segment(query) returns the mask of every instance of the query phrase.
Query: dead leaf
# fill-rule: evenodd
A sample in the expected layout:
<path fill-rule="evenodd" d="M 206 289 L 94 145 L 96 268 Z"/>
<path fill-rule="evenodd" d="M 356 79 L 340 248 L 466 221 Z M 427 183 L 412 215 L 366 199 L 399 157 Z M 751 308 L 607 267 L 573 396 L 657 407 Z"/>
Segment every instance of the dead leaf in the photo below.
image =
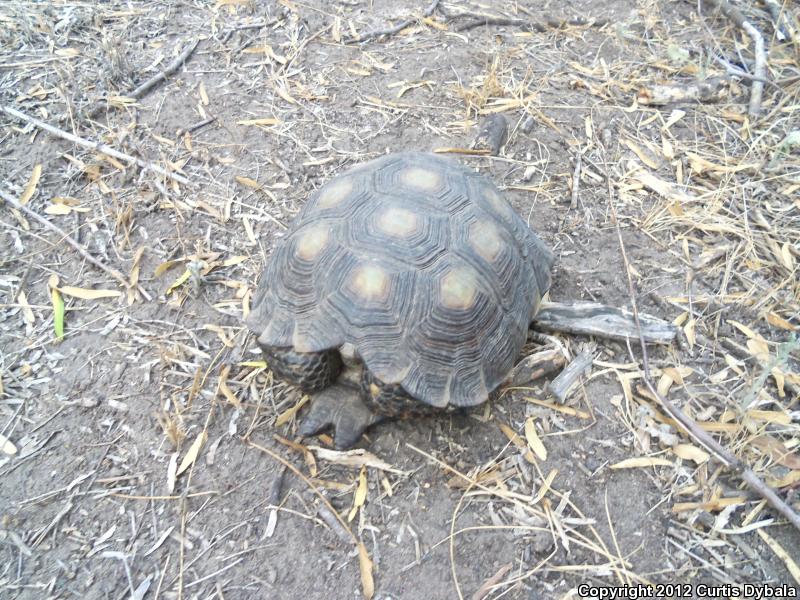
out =
<path fill-rule="evenodd" d="M 174 491 L 176 482 L 177 462 L 179 455 L 178 451 L 171 454 L 168 465 L 167 478 L 167 488 L 170 493 Z"/>
<path fill-rule="evenodd" d="M 69 214 L 73 211 L 69 206 L 57 204 L 51 204 L 46 206 L 44 210 L 45 213 L 52 216 L 64 216 Z"/>
<path fill-rule="evenodd" d="M 34 167 L 27 183 L 19 200 L 19 204 L 26 205 L 33 196 L 36 190 L 42 171 L 42 165 L 37 163 Z"/>
<path fill-rule="evenodd" d="M 640 468 L 644 467 L 665 466 L 671 466 L 673 465 L 672 461 L 663 458 L 651 457 L 633 457 L 635 458 L 626 459 L 610 466 L 611 469 Z"/>
<path fill-rule="evenodd" d="M 359 508 L 363 506 L 367 496 L 367 482 L 366 467 L 362 466 L 359 473 L 357 487 L 354 494 L 353 506 L 348 515 L 348 521 L 352 521 L 356 515 Z"/>
<path fill-rule="evenodd" d="M 62 294 L 73 297 L 86 300 L 94 300 L 106 298 L 113 298 L 121 296 L 122 292 L 118 290 L 96 289 L 91 289 L 69 286 L 64 286 L 57 288 Z"/>
<path fill-rule="evenodd" d="M 227 384 L 227 380 L 230 370 L 230 366 L 226 365 L 222 370 L 219 377 L 219 389 L 231 405 L 238 409 L 241 405 L 241 403 L 235 394 L 230 389 Z"/>
<path fill-rule="evenodd" d="M 189 269 L 185 269 L 183 273 L 173 282 L 167 290 L 166 293 L 168 295 L 185 283 L 190 278 L 192 273 Z"/>
<path fill-rule="evenodd" d="M 697 464 L 701 464 L 709 460 L 709 454 L 696 446 L 689 444 L 678 444 L 672 448 L 673 453 L 680 458 L 686 460 L 691 460 Z"/>
<path fill-rule="evenodd" d="M 279 427 L 291 421 L 300 409 L 308 402 L 309 398 L 307 395 L 303 395 L 302 397 L 294 406 L 287 409 L 278 416 L 275 422 L 275 426 Z"/>
<path fill-rule="evenodd" d="M 201 81 L 199 85 L 199 89 L 198 90 L 201 101 L 204 106 L 209 106 L 209 99 L 205 87 L 204 83 Z"/>
<path fill-rule="evenodd" d="M 763 363 L 769 362 L 770 354 L 768 343 L 764 339 L 751 338 L 753 339 L 748 339 L 746 344 L 749 351 L 756 359 Z"/>
<path fill-rule="evenodd" d="M 654 156 L 652 152 L 648 149 L 647 150 L 641 147 L 629 139 L 623 139 L 622 141 L 629 149 L 633 151 L 642 162 L 652 169 L 658 169 L 661 165 L 661 160 Z"/>
<path fill-rule="evenodd" d="M 641 183 L 641 185 L 665 199 L 672 201 L 670 212 L 675 216 L 679 216 L 684 213 L 682 205 L 688 203 L 695 201 L 697 198 L 685 192 L 676 184 L 663 180 L 641 168 L 635 168 L 632 174 L 632 178 Z"/>
<path fill-rule="evenodd" d="M 529 417 L 525 423 L 524 430 L 526 439 L 530 448 L 539 459 L 543 461 L 547 460 L 547 451 L 544 445 L 538 435 L 533 417 Z"/>
<path fill-rule="evenodd" d="M 800 454 L 794 453 L 780 441 L 768 435 L 761 435 L 751 439 L 749 443 L 757 448 L 761 452 L 770 456 L 772 460 L 792 470 L 800 470 Z"/>
<path fill-rule="evenodd" d="M 707 172 L 719 175 L 730 174 L 736 173 L 740 171 L 753 170 L 758 170 L 758 164 L 742 164 L 733 166 L 716 164 L 692 152 L 686 152 L 686 155 L 689 160 L 690 166 L 693 171 L 699 175 Z"/>
<path fill-rule="evenodd" d="M 752 339 L 760 337 L 755 331 L 741 323 L 730 319 L 726 322 L 731 325 L 743 333 L 747 337 Z"/>
<path fill-rule="evenodd" d="M 35 316 L 31 307 L 28 302 L 27 297 L 24 291 L 20 289 L 17 299 L 21 307 L 23 318 L 26 324 L 31 325 L 35 324 Z M 2 388 L 0 388 L 0 396 L 2 393 Z"/>
<path fill-rule="evenodd" d="M 4 453 L 10 455 L 17 455 L 17 449 L 15 445 L 6 437 L 0 433 L 0 449 Z"/>
<path fill-rule="evenodd" d="M 775 327 L 786 330 L 791 331 L 795 331 L 800 329 L 800 326 L 795 325 L 793 324 L 776 313 L 771 311 L 766 314 L 766 319 L 769 324 Z"/>
<path fill-rule="evenodd" d="M 371 600 L 374 594 L 374 582 L 372 573 L 373 565 L 363 541 L 358 543 L 360 573 L 361 574 L 362 594 L 366 600 Z"/>
<path fill-rule="evenodd" d="M 171 269 L 184 264 L 185 260 L 169 260 L 158 265 L 154 271 L 154 276 L 158 277 L 162 275 L 167 271 Z"/>
<path fill-rule="evenodd" d="M 696 341 L 696 319 L 692 316 L 687 322 L 683 329 L 684 329 L 684 333 L 688 342 L 690 349 L 695 345 Z"/>
<path fill-rule="evenodd" d="M 279 119 L 275 118 L 258 118 L 254 119 L 240 120 L 236 123 L 240 125 L 253 126 L 272 126 L 281 124 L 283 122 Z"/>
<path fill-rule="evenodd" d="M 235 180 L 242 185 L 243 185 L 252 189 L 256 189 L 257 190 L 261 188 L 261 185 L 256 181 L 250 178 L 242 176 L 235 176 Z"/>
<path fill-rule="evenodd" d="M 501 430 L 512 443 L 522 452 L 525 459 L 529 462 L 533 463 L 535 462 L 535 458 L 528 446 L 525 440 L 524 441 L 520 435 L 509 426 L 503 423 L 498 423 L 498 425 Z"/>
<path fill-rule="evenodd" d="M 207 439 L 207 432 L 204 430 L 199 434 L 190 447 L 181 462 L 176 472 L 176 477 L 179 476 L 189 468 L 196 460 L 200 450 Z"/>

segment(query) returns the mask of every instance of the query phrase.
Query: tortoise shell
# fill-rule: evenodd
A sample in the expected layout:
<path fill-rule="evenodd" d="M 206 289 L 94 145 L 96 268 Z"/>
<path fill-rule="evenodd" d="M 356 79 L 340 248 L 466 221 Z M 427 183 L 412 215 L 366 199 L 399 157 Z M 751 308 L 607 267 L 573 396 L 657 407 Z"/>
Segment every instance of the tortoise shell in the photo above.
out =
<path fill-rule="evenodd" d="M 354 168 L 328 182 L 312 196 L 294 220 L 288 234 L 279 241 L 262 275 L 247 322 L 262 347 L 288 348 L 297 352 L 320 352 L 351 344 L 371 375 L 389 385 L 400 385 L 412 398 L 435 407 L 470 406 L 484 402 L 507 375 L 526 340 L 529 324 L 551 282 L 552 253 L 524 222 L 489 179 L 449 159 L 426 153 L 401 153 L 387 155 Z"/>

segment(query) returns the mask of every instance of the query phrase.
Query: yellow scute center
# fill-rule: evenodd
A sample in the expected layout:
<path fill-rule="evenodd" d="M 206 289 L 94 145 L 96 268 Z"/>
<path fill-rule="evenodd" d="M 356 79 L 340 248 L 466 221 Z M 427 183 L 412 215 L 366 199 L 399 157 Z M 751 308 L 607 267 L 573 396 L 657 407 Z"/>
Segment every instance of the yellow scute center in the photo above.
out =
<path fill-rule="evenodd" d="M 329 226 L 322 224 L 318 224 L 307 228 L 299 234 L 296 244 L 296 252 L 299 257 L 308 261 L 312 260 L 318 256 L 328 243 L 330 236 Z"/>
<path fill-rule="evenodd" d="M 469 244 L 480 256 L 489 262 L 493 262 L 502 251 L 503 240 L 497 228 L 493 225 L 489 223 L 482 223 L 476 222 L 471 225 L 469 232 Z"/>
<path fill-rule="evenodd" d="M 464 310 L 471 308 L 474 304 L 476 299 L 479 287 L 476 277 L 473 271 L 466 267 L 459 267 L 450 271 L 442 278 L 440 283 L 441 301 L 444 306 L 451 309 Z"/>
<path fill-rule="evenodd" d="M 333 181 L 324 187 L 321 191 L 316 205 L 323 208 L 330 208 L 336 206 L 352 192 L 353 188 L 353 182 L 349 179 L 341 179 Z"/>
<path fill-rule="evenodd" d="M 417 231 L 418 223 L 417 216 L 409 210 L 396 207 L 390 207 L 385 210 L 378 216 L 377 223 L 379 228 L 388 235 L 392 236 L 405 238 Z"/>
<path fill-rule="evenodd" d="M 442 184 L 442 176 L 438 172 L 421 167 L 409 167 L 400 172 L 399 176 L 401 183 L 425 192 L 433 192 L 440 188 Z"/>
<path fill-rule="evenodd" d="M 390 279 L 387 273 L 380 267 L 376 265 L 362 265 L 354 270 L 352 277 L 352 288 L 359 296 L 368 300 L 386 299 L 390 288 Z"/>

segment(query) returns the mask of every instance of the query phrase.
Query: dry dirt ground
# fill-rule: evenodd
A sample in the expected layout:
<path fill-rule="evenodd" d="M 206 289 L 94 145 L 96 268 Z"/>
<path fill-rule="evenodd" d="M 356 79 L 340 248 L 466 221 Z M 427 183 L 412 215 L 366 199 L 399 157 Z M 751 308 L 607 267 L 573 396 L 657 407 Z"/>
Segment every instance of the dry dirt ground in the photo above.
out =
<path fill-rule="evenodd" d="M 62 230 L 54 233 L 25 212 L 0 204 L 0 598 L 238 598 L 325 599 L 576 598 L 580 585 L 694 584 L 798 586 L 800 533 L 670 419 L 643 384 L 639 346 L 599 339 L 592 371 L 562 406 L 536 381 L 475 412 L 376 426 L 358 446 L 369 450 L 350 466 L 324 452 L 329 438 L 293 441 L 301 394 L 270 377 L 242 323 L 259 272 L 307 195 L 348 166 L 390 151 L 466 148 L 485 114 L 503 113 L 511 127 L 499 157 L 454 154 L 457 159 L 492 177 L 557 255 L 551 298 L 630 306 L 626 274 L 611 210 L 616 210 L 640 309 L 680 325 L 681 343 L 648 351 L 657 387 L 798 511 L 800 422 L 798 362 L 800 210 L 798 6 L 788 1 L 778 29 L 761 2 L 736 3 L 762 34 L 769 53 L 760 116 L 748 116 L 754 58 L 752 39 L 706 3 L 655 0 L 442 2 L 428 15 L 423 0 L 46 2 L 0 3 L 0 102 L 26 115 L 168 170 L 188 184 L 47 133 L 31 122 L 0 112 L 1 191 Z M 719 77 L 711 101 L 645 105 L 656 84 L 687 85 Z M 141 95 L 133 90 L 162 71 L 187 47 L 194 50 L 174 73 Z M 124 286 L 68 245 L 65 234 L 132 285 Z M 574 355 L 586 339 L 559 334 L 554 340 Z M 512 18 L 480 25 L 463 12 Z M 390 35 L 353 39 L 409 20 Z M 527 446 L 539 438 L 547 457 Z"/>

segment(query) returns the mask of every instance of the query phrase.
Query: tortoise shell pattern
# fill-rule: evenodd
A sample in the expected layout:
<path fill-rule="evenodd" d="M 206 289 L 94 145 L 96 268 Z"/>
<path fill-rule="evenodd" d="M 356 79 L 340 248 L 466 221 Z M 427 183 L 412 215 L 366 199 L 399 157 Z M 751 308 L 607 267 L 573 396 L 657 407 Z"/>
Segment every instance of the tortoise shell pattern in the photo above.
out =
<path fill-rule="evenodd" d="M 401 385 L 412 397 L 434 407 L 471 406 L 484 402 L 509 372 L 526 339 L 528 327 L 551 280 L 552 253 L 517 214 L 489 179 L 446 158 L 426 153 L 390 154 L 356 167 L 328 182 L 311 197 L 292 223 L 289 234 L 279 241 L 261 278 L 247 322 L 262 347 L 291 348 L 299 352 L 319 352 L 352 343 L 371 374 L 387 384 Z"/>

